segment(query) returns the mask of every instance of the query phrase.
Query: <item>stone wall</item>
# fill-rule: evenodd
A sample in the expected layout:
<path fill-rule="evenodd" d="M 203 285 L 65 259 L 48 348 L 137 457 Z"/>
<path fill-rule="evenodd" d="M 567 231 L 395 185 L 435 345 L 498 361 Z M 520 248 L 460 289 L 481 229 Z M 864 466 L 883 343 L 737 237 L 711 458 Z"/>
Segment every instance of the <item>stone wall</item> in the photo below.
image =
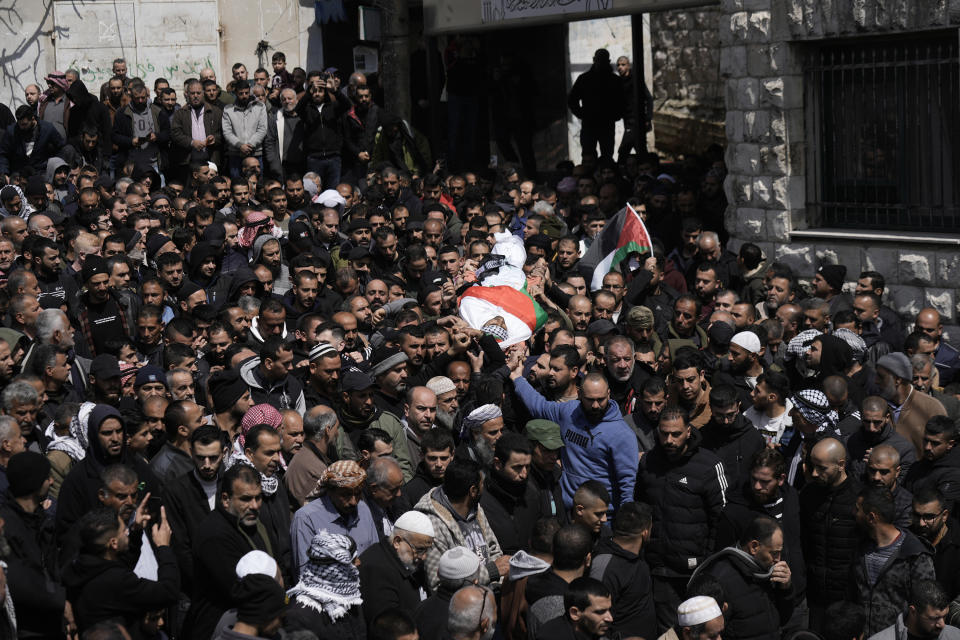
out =
<path fill-rule="evenodd" d="M 885 241 L 872 241 L 849 233 L 815 239 L 797 231 L 807 230 L 803 61 L 805 40 L 939 29 L 960 23 L 960 0 L 839 0 L 827 3 L 819 0 L 722 0 L 719 10 L 720 73 L 725 89 L 728 177 L 725 186 L 730 204 L 725 221 L 732 237 L 730 248 L 735 250 L 745 241 L 757 243 L 769 259 L 786 262 L 805 280 L 823 263 L 846 264 L 849 290 L 862 270 L 877 270 L 884 274 L 888 283 L 887 303 L 912 323 L 912 317 L 924 306 L 934 306 L 944 315 L 946 324 L 957 325 L 960 317 L 960 246 L 923 242 L 919 228 L 913 235 L 887 232 Z M 952 326 L 953 339 L 960 339 L 960 327 Z"/>
<path fill-rule="evenodd" d="M 715 142 L 723 144 L 724 100 L 724 85 L 719 73 L 720 32 L 718 27 L 721 16 L 720 8 L 712 7 L 700 10 L 666 11 L 650 13 L 650 31 L 653 66 L 654 127 L 657 149 L 662 153 L 675 156 L 695 150 L 700 152 L 709 144 Z"/>

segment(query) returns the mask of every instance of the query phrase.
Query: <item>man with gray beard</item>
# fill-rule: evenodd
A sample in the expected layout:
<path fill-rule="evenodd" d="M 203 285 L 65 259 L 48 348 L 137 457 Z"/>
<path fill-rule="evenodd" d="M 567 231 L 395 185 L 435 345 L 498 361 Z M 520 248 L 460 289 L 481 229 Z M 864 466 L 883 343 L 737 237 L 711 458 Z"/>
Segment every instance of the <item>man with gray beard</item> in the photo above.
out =
<path fill-rule="evenodd" d="M 436 394 L 437 402 L 437 409 L 435 421 L 436 425 L 444 427 L 452 432 L 454 428 L 454 422 L 459 405 L 457 398 L 456 387 L 452 380 L 444 376 L 436 376 L 427 382 L 426 387 Z"/>
<path fill-rule="evenodd" d="M 923 447 L 924 428 L 930 418 L 937 416 L 945 416 L 946 412 L 942 404 L 925 393 L 916 390 L 913 386 L 913 369 L 907 356 L 897 351 L 879 358 L 876 367 L 877 376 L 876 383 L 878 394 L 886 400 L 890 406 L 895 431 L 912 442 L 916 450 L 918 458 L 922 457 L 924 452 Z"/>
<path fill-rule="evenodd" d="M 485 470 L 489 468 L 494 458 L 494 447 L 503 433 L 504 423 L 502 412 L 499 406 L 492 404 L 487 404 L 475 409 L 465 416 L 462 423 L 462 427 L 466 437 L 457 448 L 456 457 L 470 459 L 480 464 Z"/>

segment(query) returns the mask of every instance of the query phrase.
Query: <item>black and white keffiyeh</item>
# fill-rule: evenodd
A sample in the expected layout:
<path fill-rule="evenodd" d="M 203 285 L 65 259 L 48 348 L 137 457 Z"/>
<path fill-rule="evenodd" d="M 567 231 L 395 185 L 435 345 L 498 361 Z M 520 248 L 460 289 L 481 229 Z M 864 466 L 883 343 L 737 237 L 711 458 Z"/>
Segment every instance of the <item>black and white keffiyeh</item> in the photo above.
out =
<path fill-rule="evenodd" d="M 308 562 L 300 568 L 300 581 L 287 592 L 288 596 L 295 597 L 297 602 L 316 611 L 326 613 L 333 622 L 346 615 L 350 608 L 362 604 L 360 589 L 359 571 L 353 562 L 357 556 L 356 544 L 349 536 L 321 530 L 314 536 L 307 552 Z"/>

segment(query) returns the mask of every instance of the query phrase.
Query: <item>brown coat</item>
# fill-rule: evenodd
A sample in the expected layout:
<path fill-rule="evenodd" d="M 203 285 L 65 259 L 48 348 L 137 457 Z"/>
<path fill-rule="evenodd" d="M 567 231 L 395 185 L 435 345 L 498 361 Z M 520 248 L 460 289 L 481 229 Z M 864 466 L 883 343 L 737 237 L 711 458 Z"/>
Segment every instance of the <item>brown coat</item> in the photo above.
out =
<path fill-rule="evenodd" d="M 923 458 L 923 438 L 925 425 L 931 417 L 939 415 L 947 415 L 942 403 L 929 395 L 914 389 L 904 404 L 900 412 L 899 418 L 895 423 L 896 432 L 911 441 L 915 446 L 918 459 Z"/>
<path fill-rule="evenodd" d="M 667 406 L 673 406 L 678 405 L 682 408 L 688 410 L 688 418 L 691 425 L 699 429 L 709 423 L 712 417 L 712 411 L 709 404 L 709 399 L 711 388 L 710 383 L 705 381 L 704 386 L 700 394 L 696 400 L 692 409 L 679 402 L 680 395 L 679 390 L 679 386 L 675 383 L 671 383 L 668 388 Z"/>
<path fill-rule="evenodd" d="M 307 498 L 317 487 L 319 480 L 329 463 L 316 453 L 316 445 L 311 442 L 305 442 L 303 447 L 294 456 L 290 462 L 284 475 L 284 482 L 290 495 L 301 505 L 305 504 Z"/>

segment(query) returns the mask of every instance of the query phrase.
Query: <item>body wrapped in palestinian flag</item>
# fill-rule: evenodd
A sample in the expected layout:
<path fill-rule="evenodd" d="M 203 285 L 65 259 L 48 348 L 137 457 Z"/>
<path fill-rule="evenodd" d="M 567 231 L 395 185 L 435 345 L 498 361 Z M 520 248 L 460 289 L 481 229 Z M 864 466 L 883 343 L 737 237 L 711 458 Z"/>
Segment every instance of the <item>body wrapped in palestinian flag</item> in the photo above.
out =
<path fill-rule="evenodd" d="M 501 317 L 506 330 L 506 338 L 498 341 L 502 348 L 521 342 L 531 337 L 536 330 L 543 326 L 546 320 L 546 314 L 541 306 L 527 294 L 526 287 L 519 290 L 509 286 L 492 286 L 474 285 L 464 291 L 459 300 L 459 314 L 472 328 L 481 329 L 496 318 Z"/>

